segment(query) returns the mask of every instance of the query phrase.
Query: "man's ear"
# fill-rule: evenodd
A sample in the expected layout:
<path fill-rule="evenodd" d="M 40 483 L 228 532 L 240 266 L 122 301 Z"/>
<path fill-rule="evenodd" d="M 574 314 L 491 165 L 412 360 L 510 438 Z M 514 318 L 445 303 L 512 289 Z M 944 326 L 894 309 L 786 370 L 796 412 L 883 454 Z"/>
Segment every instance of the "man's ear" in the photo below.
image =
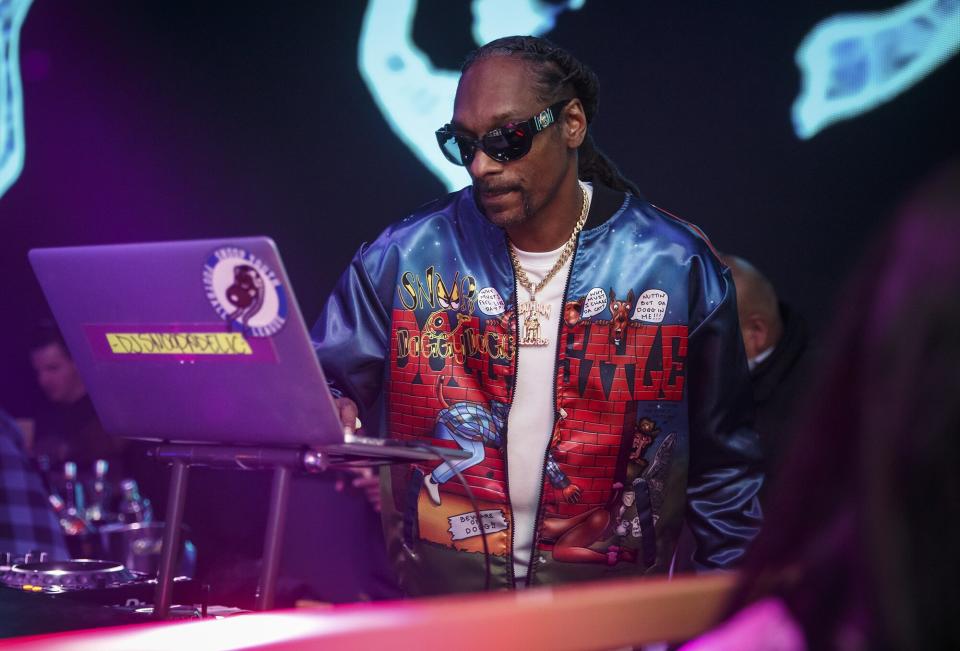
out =
<path fill-rule="evenodd" d="M 582 103 L 578 98 L 574 98 L 567 105 L 563 111 L 562 115 L 562 119 L 558 126 L 561 128 L 562 137 L 564 141 L 569 148 L 575 149 L 579 147 L 585 139 L 587 131 L 587 122 Z"/>
<path fill-rule="evenodd" d="M 767 348 L 770 333 L 768 325 L 764 319 L 758 314 L 749 314 L 741 324 L 741 329 L 746 353 L 749 358 L 753 358 Z"/>

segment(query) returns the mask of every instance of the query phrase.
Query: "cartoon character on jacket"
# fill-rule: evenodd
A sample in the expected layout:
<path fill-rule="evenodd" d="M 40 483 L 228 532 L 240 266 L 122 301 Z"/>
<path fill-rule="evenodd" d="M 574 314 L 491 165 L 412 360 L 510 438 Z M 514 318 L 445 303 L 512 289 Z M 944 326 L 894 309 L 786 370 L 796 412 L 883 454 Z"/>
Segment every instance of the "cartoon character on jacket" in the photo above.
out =
<path fill-rule="evenodd" d="M 566 517 L 548 513 L 543 520 L 544 541 L 553 543 L 552 554 L 554 559 L 561 562 L 606 564 L 612 566 L 620 562 L 635 563 L 642 558 L 647 564 L 652 563 L 655 550 L 653 531 L 663 504 L 663 487 L 670 460 L 676 444 L 677 433 L 671 433 L 662 440 L 651 463 L 629 463 L 627 473 L 635 472 L 635 477 L 625 485 L 619 481 L 612 485 L 610 498 L 604 506 L 596 507 L 576 516 Z M 652 427 L 655 423 L 649 419 L 641 419 L 635 439 L 644 430 L 649 430 L 652 439 L 659 430 Z"/>
<path fill-rule="evenodd" d="M 469 457 L 452 461 L 443 461 L 424 477 L 424 485 L 431 500 L 436 506 L 441 504 L 439 485 L 485 460 L 485 444 L 501 450 L 503 440 L 502 433 L 505 429 L 509 406 L 501 401 L 491 400 L 489 408 L 477 402 L 465 401 L 448 404 L 443 395 L 443 376 L 439 376 L 436 383 L 437 397 L 443 407 L 437 416 L 434 432 L 435 438 L 455 441 L 461 449 L 470 453 Z M 579 487 L 572 483 L 556 462 L 551 451 L 547 453 L 546 476 L 552 485 L 563 493 L 567 501 L 574 503 L 579 501 L 581 493 Z"/>
<path fill-rule="evenodd" d="M 624 489 L 621 495 L 621 503 L 617 515 L 615 532 L 619 536 L 625 536 L 629 533 L 632 538 L 640 538 L 640 519 L 636 507 L 636 496 L 637 490 L 645 490 L 640 485 L 644 480 L 640 477 L 649 464 L 643 455 L 660 431 L 652 419 L 643 416 L 636 425 L 630 453 L 627 460 L 625 483 Z"/>
<path fill-rule="evenodd" d="M 617 300 L 613 288 L 610 289 L 609 307 L 611 314 L 611 319 L 609 325 L 609 342 L 615 346 L 619 346 L 624 337 L 625 331 L 630 319 L 630 312 L 635 303 L 635 295 L 633 289 L 630 290 L 626 300 Z"/>
<path fill-rule="evenodd" d="M 577 325 L 581 320 L 586 297 L 582 297 L 576 301 L 568 301 L 564 307 L 564 322 L 571 328 Z"/>
<path fill-rule="evenodd" d="M 449 346 L 454 360 L 458 364 L 463 364 L 465 354 L 461 330 L 472 321 L 470 315 L 458 310 L 456 314 L 456 325 L 448 332 L 443 329 L 447 323 L 446 308 L 442 308 L 435 311 L 428 316 L 422 332 L 422 340 L 432 355 L 441 355 L 442 347 Z M 438 301 L 443 305 L 446 301 L 438 296 Z M 459 303 L 452 304 L 459 308 Z"/>

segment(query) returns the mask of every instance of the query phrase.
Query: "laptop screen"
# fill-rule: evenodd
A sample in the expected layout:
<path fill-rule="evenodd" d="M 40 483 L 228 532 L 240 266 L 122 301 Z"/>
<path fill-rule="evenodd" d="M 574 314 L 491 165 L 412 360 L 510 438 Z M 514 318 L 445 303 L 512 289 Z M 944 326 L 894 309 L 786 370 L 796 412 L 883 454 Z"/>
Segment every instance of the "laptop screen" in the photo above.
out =
<path fill-rule="evenodd" d="M 29 258 L 105 429 L 119 436 L 159 440 L 279 446 L 320 446 L 344 441 L 337 413 L 275 244 L 267 237 L 38 249 L 30 251 Z"/>

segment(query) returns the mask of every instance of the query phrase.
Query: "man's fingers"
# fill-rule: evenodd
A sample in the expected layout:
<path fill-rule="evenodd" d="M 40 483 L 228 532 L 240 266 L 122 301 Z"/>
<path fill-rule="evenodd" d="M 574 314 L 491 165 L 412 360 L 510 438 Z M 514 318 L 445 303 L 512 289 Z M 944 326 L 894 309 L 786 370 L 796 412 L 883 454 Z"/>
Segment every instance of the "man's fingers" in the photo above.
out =
<path fill-rule="evenodd" d="M 371 489 L 375 488 L 379 491 L 379 478 L 372 468 L 365 467 L 363 468 L 356 468 L 350 470 L 358 476 L 351 482 L 354 487 L 363 488 L 369 492 Z"/>
<path fill-rule="evenodd" d="M 374 470 L 369 467 L 343 467 L 342 471 L 350 473 L 358 477 L 368 478 L 376 476 Z"/>
<path fill-rule="evenodd" d="M 375 511 L 379 513 L 381 508 L 380 497 L 380 483 L 378 474 L 372 467 L 346 467 L 341 469 L 341 473 L 335 483 L 336 491 L 342 491 L 349 481 L 349 487 L 363 491 L 365 498 Z"/>
<path fill-rule="evenodd" d="M 338 398 L 337 402 L 339 409 L 340 420 L 345 432 L 351 434 L 356 430 L 358 421 L 358 409 L 356 404 L 348 398 Z"/>

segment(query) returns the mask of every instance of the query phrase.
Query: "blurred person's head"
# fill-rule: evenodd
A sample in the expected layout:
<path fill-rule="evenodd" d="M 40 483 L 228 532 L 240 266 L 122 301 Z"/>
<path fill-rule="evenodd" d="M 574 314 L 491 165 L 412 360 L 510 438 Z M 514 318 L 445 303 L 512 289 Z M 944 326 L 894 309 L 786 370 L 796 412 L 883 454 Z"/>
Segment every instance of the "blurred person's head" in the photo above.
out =
<path fill-rule="evenodd" d="M 954 580 L 959 573 L 956 550 L 960 543 L 960 380 L 960 164 L 954 163 L 921 186 L 901 208 L 839 299 L 840 310 L 819 374 L 795 431 L 795 443 L 772 494 L 764 528 L 745 562 L 743 586 L 734 606 L 771 594 L 782 598 L 806 633 L 808 648 L 945 648 L 945 641 L 956 637 Z"/>
<path fill-rule="evenodd" d="M 737 295 L 738 319 L 747 357 L 750 361 L 767 350 L 775 347 L 783 334 L 783 324 L 780 313 L 777 295 L 771 282 L 753 265 L 743 258 L 733 255 L 723 255 L 723 261 L 731 270 Z"/>
<path fill-rule="evenodd" d="M 86 389 L 59 331 L 54 323 L 45 321 L 37 327 L 30 349 L 30 359 L 38 384 L 48 400 L 56 404 L 73 404 L 86 395 Z"/>

